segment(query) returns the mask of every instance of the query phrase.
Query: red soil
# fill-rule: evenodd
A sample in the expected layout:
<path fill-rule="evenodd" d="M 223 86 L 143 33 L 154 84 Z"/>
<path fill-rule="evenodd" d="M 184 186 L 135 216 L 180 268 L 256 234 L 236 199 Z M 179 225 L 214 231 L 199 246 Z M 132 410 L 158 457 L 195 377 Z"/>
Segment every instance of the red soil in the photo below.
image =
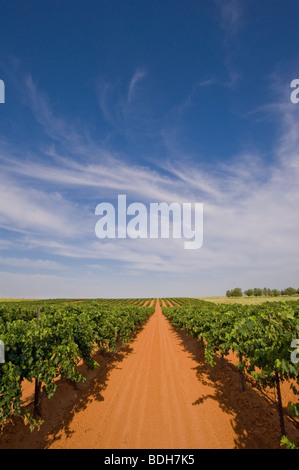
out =
<path fill-rule="evenodd" d="M 6 426 L 0 442 L 0 448 L 125 449 L 226 449 L 242 448 L 261 449 L 279 448 L 279 421 L 276 408 L 257 391 L 248 384 L 245 392 L 239 392 L 238 372 L 232 363 L 225 360 L 223 366 L 219 363 L 213 369 L 205 364 L 201 345 L 193 339 L 174 329 L 163 315 L 158 301 L 155 312 L 129 346 L 125 346 L 116 354 L 96 355 L 101 367 L 89 372 L 84 365 L 79 366 L 87 379 L 86 383 L 74 386 L 64 381 L 59 384 L 56 394 L 50 399 L 44 398 L 42 404 L 42 414 L 45 421 L 39 430 L 31 432 L 20 420 Z M 286 430 L 290 439 L 299 442 L 299 433 L 292 421 L 286 418 Z"/>

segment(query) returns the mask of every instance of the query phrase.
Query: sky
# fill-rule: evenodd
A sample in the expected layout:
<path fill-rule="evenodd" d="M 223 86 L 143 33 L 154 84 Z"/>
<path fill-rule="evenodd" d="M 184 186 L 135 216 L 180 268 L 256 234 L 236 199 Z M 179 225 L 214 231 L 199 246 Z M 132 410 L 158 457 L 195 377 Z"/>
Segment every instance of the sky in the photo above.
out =
<path fill-rule="evenodd" d="M 2 0 L 0 7 L 0 79 L 4 85 L 4 102 L 0 103 L 0 298 L 199 297 L 225 295 L 226 291 L 238 287 L 299 288 L 299 104 L 291 100 L 291 81 L 299 78 L 299 4 L 296 0 L 52 0 Z M 125 195 L 127 204 L 142 203 L 149 212 L 152 203 L 203 204 L 203 243 L 199 249 L 184 249 L 184 238 L 129 238 L 97 238 L 95 227 L 101 216 L 96 214 L 97 204 L 108 203 L 117 210 L 118 195 Z M 135 219 L 128 213 L 126 221 Z"/>

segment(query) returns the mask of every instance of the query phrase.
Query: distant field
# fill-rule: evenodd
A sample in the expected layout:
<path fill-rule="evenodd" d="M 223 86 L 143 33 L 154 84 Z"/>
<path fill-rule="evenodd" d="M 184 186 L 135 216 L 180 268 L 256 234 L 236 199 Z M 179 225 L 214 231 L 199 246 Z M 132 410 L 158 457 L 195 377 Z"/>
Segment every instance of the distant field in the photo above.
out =
<path fill-rule="evenodd" d="M 296 300 L 299 300 L 299 294 L 294 296 L 284 296 L 272 297 L 268 296 L 250 297 L 245 296 L 241 297 L 228 297 L 224 296 L 208 297 L 201 297 L 200 299 L 217 303 L 224 303 L 229 304 L 229 303 L 252 304 L 259 304 L 265 302 L 272 302 Z"/>
<path fill-rule="evenodd" d="M 0 298 L 0 302 L 14 302 L 27 301 L 31 301 L 36 299 L 25 299 L 21 298 L 23 299 L 9 298 Z"/>
<path fill-rule="evenodd" d="M 223 303 L 228 304 L 232 303 L 249 304 L 260 304 L 264 302 L 271 302 L 299 300 L 299 294 L 294 296 L 289 296 L 267 297 L 269 296 L 249 297 L 245 296 L 241 297 L 232 297 L 230 298 L 225 296 L 203 297 L 199 297 L 198 299 L 204 300 L 216 303 Z M 40 299 L 26 299 L 22 298 L 18 299 L 14 298 L 0 298 L 0 302 L 24 302 L 22 301 L 32 302 L 42 300 Z M 75 302 L 79 300 L 75 299 L 50 299 L 50 300 L 58 302 L 61 301 L 66 302 Z M 129 299 L 122 299 L 127 301 L 131 299 Z M 47 299 L 42 299 L 45 301 Z M 87 298 L 83 300 L 88 300 Z"/>

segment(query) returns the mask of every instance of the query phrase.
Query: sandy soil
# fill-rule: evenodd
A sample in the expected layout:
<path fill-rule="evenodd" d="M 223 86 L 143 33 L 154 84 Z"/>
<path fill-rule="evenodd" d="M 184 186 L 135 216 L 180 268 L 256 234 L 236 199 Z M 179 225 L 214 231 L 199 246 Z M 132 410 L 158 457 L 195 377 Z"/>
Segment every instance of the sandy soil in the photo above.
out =
<path fill-rule="evenodd" d="M 0 441 L 0 448 L 121 449 L 227 449 L 241 448 L 262 449 L 279 448 L 279 422 L 276 408 L 249 385 L 244 393 L 239 391 L 238 373 L 233 364 L 226 361 L 211 368 L 205 364 L 202 349 L 198 342 L 173 328 L 163 315 L 158 301 L 155 312 L 129 346 L 123 347 L 119 353 L 96 356 L 101 366 L 93 371 L 88 371 L 83 364 L 81 368 L 88 382 L 76 386 L 62 381 L 52 399 L 43 398 L 42 413 L 45 422 L 39 429 L 32 432 L 20 421 L 7 425 Z M 290 438 L 299 442 L 299 431 L 290 420 L 286 419 L 287 432 Z"/>

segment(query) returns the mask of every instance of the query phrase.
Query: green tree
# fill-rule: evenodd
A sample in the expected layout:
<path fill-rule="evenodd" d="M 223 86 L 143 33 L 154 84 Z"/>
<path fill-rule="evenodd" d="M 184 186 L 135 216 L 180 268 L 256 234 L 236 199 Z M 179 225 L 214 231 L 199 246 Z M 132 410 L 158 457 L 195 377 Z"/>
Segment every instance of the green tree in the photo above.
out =
<path fill-rule="evenodd" d="M 276 297 L 282 294 L 281 293 L 278 289 L 273 289 L 271 292 L 272 296 Z"/>
<path fill-rule="evenodd" d="M 253 296 L 254 295 L 253 290 L 254 289 L 246 289 L 248 290 L 244 291 L 244 294 L 248 296 Z"/>
<path fill-rule="evenodd" d="M 292 287 L 289 287 L 285 289 L 285 295 L 291 296 L 296 294 L 296 289 Z"/>
<path fill-rule="evenodd" d="M 230 291 L 230 296 L 233 297 L 242 297 L 243 293 L 242 294 L 242 289 L 237 287 Z"/>
<path fill-rule="evenodd" d="M 254 288 L 253 290 L 254 296 L 261 296 L 262 294 L 262 289 L 260 288 Z"/>

